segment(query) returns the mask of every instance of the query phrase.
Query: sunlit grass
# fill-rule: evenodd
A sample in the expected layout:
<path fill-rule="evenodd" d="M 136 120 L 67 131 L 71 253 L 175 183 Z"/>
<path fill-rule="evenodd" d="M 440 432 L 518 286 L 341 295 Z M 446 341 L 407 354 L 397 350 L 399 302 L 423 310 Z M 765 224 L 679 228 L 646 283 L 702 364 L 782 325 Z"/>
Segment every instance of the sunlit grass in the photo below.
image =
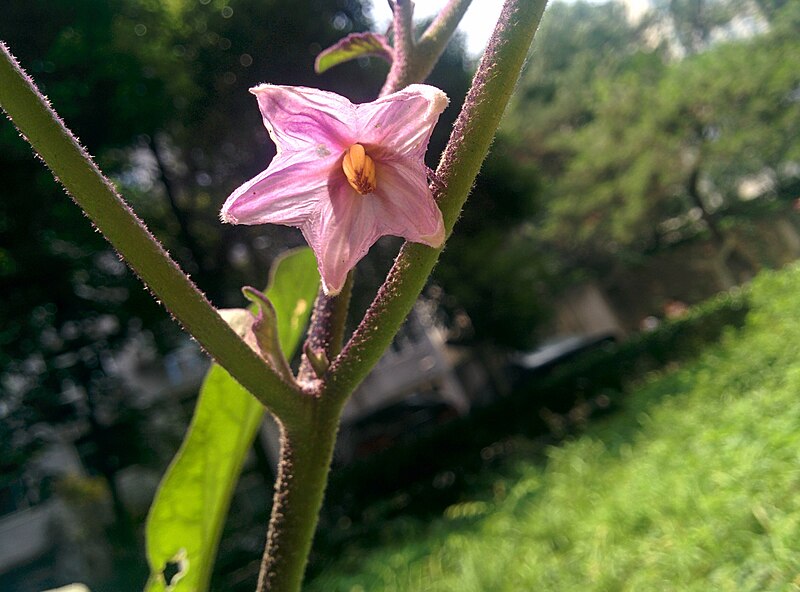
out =
<path fill-rule="evenodd" d="M 627 396 L 624 411 L 592 423 L 588 430 L 565 445 L 551 448 L 543 464 L 531 453 L 519 452 L 510 465 L 485 481 L 492 484 L 480 497 L 449 507 L 438 520 L 427 522 L 402 517 L 387 524 L 383 544 L 367 552 L 355 547 L 343 549 L 338 560 L 307 586 L 311 591 L 459 591 L 585 590 L 632 591 L 668 590 L 725 591 L 800 590 L 800 268 L 760 276 L 752 288 L 751 311 L 744 329 L 726 333 L 719 345 L 710 346 L 697 360 L 647 380 Z"/>

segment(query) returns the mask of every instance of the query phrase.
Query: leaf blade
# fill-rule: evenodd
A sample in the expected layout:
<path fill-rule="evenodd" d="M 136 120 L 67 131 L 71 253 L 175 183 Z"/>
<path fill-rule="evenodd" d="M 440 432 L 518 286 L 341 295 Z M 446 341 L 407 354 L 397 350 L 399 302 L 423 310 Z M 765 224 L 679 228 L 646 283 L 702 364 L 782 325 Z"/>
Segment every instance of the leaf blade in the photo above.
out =
<path fill-rule="evenodd" d="M 391 64 L 393 57 L 393 50 L 383 35 L 372 33 L 351 33 L 332 46 L 322 51 L 315 60 L 315 72 L 320 74 L 337 65 L 361 57 L 381 57 Z"/>
<path fill-rule="evenodd" d="M 162 480 L 147 519 L 146 530 L 147 558 L 151 574 L 144 592 L 199 592 L 207 589 L 223 524 L 242 465 L 254 439 L 264 413 L 263 407 L 220 366 L 212 364 L 202 386 L 192 421 L 181 447 Z M 281 347 L 289 359 L 298 346 L 319 285 L 319 277 L 314 256 L 310 249 L 305 248 L 289 254 L 274 265 L 270 286 L 266 293 L 272 302 L 278 315 L 278 333 Z M 178 567 L 178 574 L 171 578 L 172 586 L 168 587 L 161 572 L 170 561 Z"/>

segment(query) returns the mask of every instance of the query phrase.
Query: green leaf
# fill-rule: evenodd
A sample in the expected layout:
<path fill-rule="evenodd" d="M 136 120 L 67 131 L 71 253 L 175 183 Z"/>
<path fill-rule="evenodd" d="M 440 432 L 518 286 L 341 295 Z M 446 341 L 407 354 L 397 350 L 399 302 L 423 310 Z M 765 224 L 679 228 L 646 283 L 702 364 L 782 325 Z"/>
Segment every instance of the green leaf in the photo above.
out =
<path fill-rule="evenodd" d="M 263 416 L 263 407 L 220 366 L 213 363 L 201 388 L 193 419 L 183 443 L 162 481 L 150 511 L 146 527 L 147 557 L 151 572 L 145 592 L 201 592 L 207 589 L 225 516 L 245 458 L 251 446 Z M 318 289 L 319 279 L 314 256 L 310 249 L 302 249 L 291 253 L 275 264 L 269 288 L 266 293 L 277 313 L 280 346 L 290 359 L 300 341 Z M 166 566 L 170 582 L 165 581 L 163 573 Z"/>
<path fill-rule="evenodd" d="M 371 33 L 352 33 L 319 54 L 315 61 L 315 70 L 319 75 L 334 66 L 357 58 L 371 56 L 380 57 L 391 63 L 393 51 L 383 35 Z"/>

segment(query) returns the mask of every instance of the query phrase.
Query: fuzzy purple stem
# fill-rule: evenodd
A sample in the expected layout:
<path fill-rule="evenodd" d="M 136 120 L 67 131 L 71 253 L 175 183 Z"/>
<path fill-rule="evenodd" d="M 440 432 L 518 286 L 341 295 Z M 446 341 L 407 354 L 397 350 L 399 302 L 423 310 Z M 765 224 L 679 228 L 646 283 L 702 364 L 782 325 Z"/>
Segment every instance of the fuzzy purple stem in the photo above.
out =
<path fill-rule="evenodd" d="M 457 27 L 471 3 L 471 0 L 450 0 L 429 26 L 417 43 L 417 54 L 425 54 L 425 60 L 429 62 L 432 67 L 454 34 Z"/>

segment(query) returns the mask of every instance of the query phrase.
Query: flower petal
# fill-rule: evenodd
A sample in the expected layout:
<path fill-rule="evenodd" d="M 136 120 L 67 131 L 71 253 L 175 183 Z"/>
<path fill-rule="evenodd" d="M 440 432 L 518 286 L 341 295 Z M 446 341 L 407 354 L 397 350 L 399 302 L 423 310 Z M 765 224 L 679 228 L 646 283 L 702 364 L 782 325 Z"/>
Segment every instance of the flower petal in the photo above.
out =
<path fill-rule="evenodd" d="M 257 99 L 264 123 L 279 151 L 299 151 L 311 149 L 330 154 L 340 152 L 355 142 L 353 133 L 356 129 L 355 106 L 346 98 L 333 93 L 311 88 L 262 84 L 249 90 Z"/>
<path fill-rule="evenodd" d="M 434 87 L 426 85 L 411 85 L 400 91 L 389 95 L 370 103 L 355 105 L 356 113 L 361 130 L 359 137 L 360 143 L 372 147 L 375 157 L 389 159 L 392 155 L 423 159 L 433 129 L 441 113 L 447 106 L 449 101 L 445 93 Z"/>
<path fill-rule="evenodd" d="M 424 164 L 404 160 L 378 164 L 378 187 L 375 193 L 375 201 L 380 204 L 381 212 L 376 214 L 381 221 L 382 233 L 402 237 L 409 241 L 422 243 L 435 248 L 439 247 L 444 243 L 445 233 L 442 214 L 434 199 L 428 184 Z"/>
<path fill-rule="evenodd" d="M 221 211 L 221 219 L 226 222 L 244 224 L 255 224 L 270 223 L 297 226 L 301 225 L 311 216 L 321 200 L 327 201 L 329 183 L 332 172 L 338 172 L 341 155 L 336 155 L 320 158 L 314 153 L 281 154 L 272 161 L 267 169 L 235 190 L 227 199 Z"/>
<path fill-rule="evenodd" d="M 335 294 L 341 290 L 350 271 L 381 235 L 390 234 L 438 248 L 443 243 L 445 232 L 442 217 L 429 188 L 423 158 L 433 127 L 449 101 L 444 93 L 430 86 L 414 85 L 372 103 L 357 105 L 335 94 L 308 88 L 262 85 L 250 90 L 256 95 L 265 125 L 278 148 L 278 154 L 266 170 L 237 189 L 225 202 L 221 214 L 224 221 L 247 224 L 274 223 L 299 227 L 315 252 L 326 293 Z M 365 162 L 373 163 L 376 176 L 375 191 L 362 195 L 352 187 L 342 168 L 343 154 L 355 144 L 363 145 Z"/>
<path fill-rule="evenodd" d="M 379 225 L 379 216 L 382 212 L 378 201 L 371 195 L 360 196 L 343 178 L 342 182 L 332 183 L 330 187 L 330 201 L 320 201 L 318 209 L 309 221 L 301 227 L 304 236 L 316 254 L 325 294 L 334 295 L 340 292 L 350 271 L 382 234 Z"/>

